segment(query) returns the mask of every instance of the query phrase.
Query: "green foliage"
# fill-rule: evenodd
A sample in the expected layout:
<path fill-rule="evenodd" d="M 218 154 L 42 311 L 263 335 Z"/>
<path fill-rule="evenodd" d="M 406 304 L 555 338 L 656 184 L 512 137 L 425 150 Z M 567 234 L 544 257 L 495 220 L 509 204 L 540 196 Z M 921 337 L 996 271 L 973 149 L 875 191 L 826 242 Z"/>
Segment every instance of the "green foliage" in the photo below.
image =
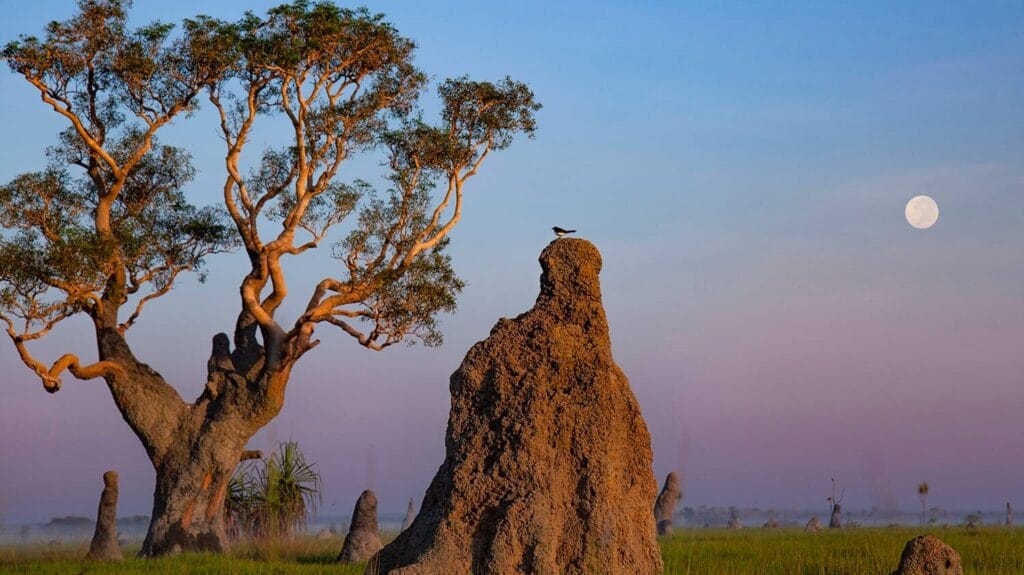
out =
<path fill-rule="evenodd" d="M 439 182 L 447 182 L 449 193 L 460 193 L 463 180 L 474 172 L 487 151 L 508 147 L 517 132 L 533 137 L 535 129 L 534 113 L 541 108 L 526 85 L 507 78 L 499 84 L 469 81 L 466 77 L 447 81 L 440 86 L 439 93 L 445 105 L 442 126 L 430 126 L 418 118 L 403 121 L 398 128 L 381 132 L 381 142 L 389 152 L 392 185 L 382 200 L 372 193 L 364 193 L 369 199 L 360 211 L 358 224 L 346 239 L 335 245 L 334 256 L 345 261 L 354 280 L 377 276 L 381 287 L 363 303 L 363 317 L 375 320 L 371 337 L 383 337 L 386 345 L 397 342 L 405 333 L 431 347 L 443 342 L 435 319 L 437 312 L 454 312 L 457 296 L 465 285 L 456 275 L 444 250 L 448 243 L 447 236 L 400 273 L 379 273 L 381 263 L 392 248 L 397 255 L 407 252 L 438 228 L 432 193 Z"/>
<path fill-rule="evenodd" d="M 51 149 L 52 164 L 48 171 L 25 174 L 0 187 L 0 225 L 16 233 L 0 239 L 0 291 L 18 296 L 0 301 L 0 310 L 44 323 L 54 314 L 24 313 L 46 292 L 61 290 L 59 309 L 78 309 L 102 291 L 110 277 L 125 269 L 125 293 L 132 293 L 148 282 L 154 291 L 166 288 L 180 271 L 201 271 L 206 255 L 231 249 L 236 242 L 221 213 L 211 208 L 197 208 L 186 201 L 181 188 L 193 178 L 188 155 L 176 148 L 155 143 L 153 152 L 144 156 L 127 178 L 122 191 L 110 208 L 110 236 L 98 234 L 92 222 L 101 197 L 91 177 L 73 177 L 60 163 L 87 162 L 66 146 Z"/>
<path fill-rule="evenodd" d="M 289 537 L 305 529 L 307 515 L 314 512 L 321 499 L 321 478 L 313 463 L 307 463 L 297 442 L 285 442 L 278 445 L 277 451 L 266 461 L 259 460 L 248 462 L 240 467 L 230 482 L 225 507 L 229 528 L 233 536 Z"/>
<path fill-rule="evenodd" d="M 307 515 L 315 512 L 321 497 L 321 477 L 314 467 L 316 463 L 307 463 L 301 450 L 296 442 L 286 442 L 279 445 L 279 449 L 263 467 L 257 469 L 256 486 L 261 495 L 260 508 L 262 531 L 266 534 L 290 535 L 305 528 Z"/>
<path fill-rule="evenodd" d="M 439 126 L 426 124 L 415 106 L 427 76 L 413 65 L 414 42 L 401 36 L 382 16 L 363 9 L 342 9 L 330 3 L 298 1 L 271 9 L 264 19 L 249 13 L 239 21 L 214 25 L 237 49 L 237 60 L 230 75 L 212 89 L 211 100 L 223 112 L 225 139 L 230 143 L 244 140 L 255 109 L 262 116 L 284 116 L 293 126 L 295 138 L 289 147 L 266 150 L 257 169 L 237 182 L 240 208 L 236 223 L 246 236 L 260 235 L 250 222 L 261 215 L 281 224 L 284 231 L 294 224 L 310 233 L 313 245 L 325 237 L 329 229 L 356 212 L 358 221 L 347 238 L 334 243 L 333 255 L 345 264 L 340 293 L 365 294 L 334 305 L 356 307 L 340 311 L 335 307 L 315 320 L 340 324 L 364 344 L 379 349 L 403 340 L 436 345 L 442 342 L 435 315 L 455 310 L 455 298 L 463 286 L 445 253 L 448 233 L 461 212 L 462 186 L 489 151 L 507 147 L 518 132 L 532 137 L 535 130 L 534 113 L 541 108 L 526 85 L 507 78 L 496 84 L 461 78 L 444 82 L 438 90 L 445 108 Z M 378 147 L 387 153 L 390 187 L 380 194 L 364 181 L 342 183 L 334 180 L 339 163 L 357 151 Z M 365 336 L 337 317 L 355 318 L 370 325 Z M 246 238 L 246 247 L 253 253 L 267 244 Z"/>
<path fill-rule="evenodd" d="M 412 63 L 415 46 L 378 13 L 301 0 L 274 7 L 261 17 L 249 11 L 234 23 L 201 15 L 184 21 L 180 29 L 161 21 L 129 29 L 126 0 L 79 0 L 77 15 L 48 25 L 44 37 L 23 36 L 2 48 L 4 61 L 41 94 L 43 101 L 72 124 L 50 150 L 47 170 L 21 176 L 0 189 L 0 222 L 9 232 L 0 238 L 0 315 L 16 343 L 41 336 L 64 317 L 83 311 L 122 331 L 133 324 L 147 301 L 168 293 L 181 272 L 202 272 L 206 257 L 242 245 L 253 268 L 241 281 L 244 312 L 258 322 L 264 339 L 283 337 L 288 362 L 312 348 L 310 322 L 334 324 L 376 350 L 401 341 L 440 344 L 437 314 L 453 311 L 463 286 L 446 251 L 449 235 L 462 214 L 463 187 L 491 151 L 507 148 L 518 133 L 533 137 L 539 105 L 526 85 L 508 78 L 495 83 L 460 78 L 443 81 L 437 90 L 444 108 L 436 126 L 424 121 L 417 104 L 428 77 Z M 156 132 L 179 116 L 188 117 L 204 91 L 217 112 L 221 134 L 227 146 L 223 211 L 190 205 L 182 192 L 194 175 L 187 152 L 158 142 Z M 339 267 L 321 282 L 290 332 L 273 316 L 288 295 L 280 260 L 320 246 L 332 229 L 350 217 L 358 218 L 348 237 L 332 243 Z M 249 174 L 238 167 L 256 122 L 268 117 L 286 120 L 292 127 L 290 142 L 265 149 Z M 383 151 L 389 185 L 382 192 L 361 181 L 345 181 L 338 177 L 339 166 L 357 152 Z M 122 323 L 118 310 L 134 297 L 135 310 Z M 47 378 L 44 364 L 29 358 L 28 365 Z M 25 319 L 24 327 L 16 330 L 10 316 Z M 310 237 L 295 244 L 304 230 Z M 263 238 L 276 227 L 276 238 Z"/>
<path fill-rule="evenodd" d="M 385 282 L 366 302 L 366 308 L 374 311 L 376 320 L 373 335 L 383 335 L 387 341 L 398 341 L 405 336 L 411 336 L 416 339 L 407 339 L 409 344 L 419 341 L 428 346 L 438 346 L 444 341 L 435 318 L 438 312 L 454 313 L 456 306 L 456 295 L 461 292 L 465 285 L 452 268 L 451 258 L 444 251 L 450 239 L 446 238 L 435 248 L 415 259 L 404 273 L 391 281 Z"/>
<path fill-rule="evenodd" d="M 260 495 L 256 485 L 254 474 L 249 470 L 250 464 L 243 464 L 232 477 L 229 483 L 224 505 L 226 526 L 229 537 L 236 540 L 255 533 L 259 508 Z"/>
<path fill-rule="evenodd" d="M 157 143 L 154 131 L 178 114 L 193 110 L 200 88 L 221 72 L 203 64 L 203 55 L 194 51 L 199 44 L 187 34 L 172 40 L 173 25 L 154 23 L 130 31 L 126 26 L 128 2 L 119 0 L 80 0 L 78 14 L 65 22 L 50 22 L 43 39 L 25 35 L 3 48 L 3 57 L 13 70 L 39 89 L 44 101 L 73 122 L 71 127 L 60 134 L 58 144 L 48 150 L 49 166 L 45 171 L 23 174 L 0 188 L 0 224 L 10 232 L 0 238 L 0 313 L 25 319 L 24 335 L 37 325 L 44 332 L 52 322 L 83 309 L 92 309 L 103 293 L 118 305 L 147 285 L 153 298 L 166 292 L 180 272 L 201 270 L 205 256 L 230 249 L 236 243 L 220 212 L 188 204 L 182 192 L 194 175 L 187 152 Z"/>
<path fill-rule="evenodd" d="M 201 29 L 211 37 L 211 42 L 223 47 L 221 53 L 231 54 L 230 73 L 216 86 L 217 96 L 233 101 L 232 126 L 236 129 L 244 112 L 245 96 L 231 80 L 239 82 L 244 90 L 255 84 L 263 87 L 258 94 L 259 109 L 266 114 L 283 113 L 283 108 L 295 106 L 302 90 L 306 95 L 319 94 L 303 112 L 304 139 L 296 144 L 306 146 L 315 162 L 332 162 L 337 158 L 327 146 L 328 157 L 314 158 L 314 150 L 327 144 L 331 137 L 343 133 L 346 146 L 344 154 L 375 144 L 377 133 L 386 125 L 383 111 L 399 117 L 413 109 L 421 87 L 426 83 L 427 76 L 413 66 L 411 57 L 416 43 L 403 37 L 379 14 L 372 14 L 365 8 L 345 9 L 328 2 L 309 3 L 301 0 L 270 9 L 264 19 L 250 12 L 237 22 L 231 23 L 203 17 L 186 21 L 186 30 Z M 354 83 L 358 83 L 358 90 L 341 91 Z"/>
<path fill-rule="evenodd" d="M 472 81 L 466 76 L 458 79 L 448 79 L 437 90 L 445 105 L 443 115 L 444 124 L 455 126 L 453 132 L 459 135 L 461 140 L 480 142 L 493 138 L 493 149 L 504 149 L 510 145 L 515 134 L 520 132 L 532 137 L 536 129 L 534 115 L 542 106 L 534 100 L 534 96 L 527 86 L 508 77 L 498 83 Z"/>
<path fill-rule="evenodd" d="M 4 264 L 0 269 L 0 281 L 15 290 L 20 286 L 32 290 L 44 290 L 54 282 L 65 281 L 98 291 L 102 286 L 106 262 L 110 255 L 110 247 L 97 239 L 85 220 L 91 207 L 87 198 L 72 186 L 67 173 L 53 169 L 46 172 L 23 174 L 0 188 L 0 225 L 18 233 L 0 240 L 0 259 Z"/>
<path fill-rule="evenodd" d="M 465 285 L 453 269 L 451 259 L 444 251 L 450 241 L 446 237 L 434 248 L 414 259 L 403 273 L 377 273 L 380 262 L 369 257 L 387 253 L 389 241 L 398 254 L 411 249 L 421 230 L 428 225 L 431 196 L 428 185 L 421 185 L 405 196 L 396 188 L 390 189 L 386 199 L 381 199 L 371 192 L 364 192 L 369 198 L 360 213 L 358 223 L 346 239 L 334 245 L 335 258 L 345 258 L 355 281 L 370 281 L 376 273 L 377 288 L 362 304 L 364 316 L 375 320 L 371 337 L 383 337 L 386 344 L 400 341 L 406 335 L 414 336 L 408 342 L 419 341 L 429 346 L 438 346 L 443 341 L 436 319 L 437 312 L 454 312 L 457 297 Z"/>
<path fill-rule="evenodd" d="M 172 39 L 173 25 L 155 22 L 130 31 L 126 28 L 127 11 L 131 3 L 124 0 L 78 0 L 79 13 L 65 22 L 52 22 L 47 26 L 45 39 L 24 35 L 4 47 L 2 54 L 13 71 L 46 86 L 49 95 L 83 116 L 92 136 L 102 141 L 109 124 L 118 124 L 133 116 L 136 127 L 170 114 L 176 105 L 186 112 L 194 109 L 200 88 L 223 74 L 223 70 L 210 64 L 215 61 L 202 27 L 188 27 L 183 35 Z"/>

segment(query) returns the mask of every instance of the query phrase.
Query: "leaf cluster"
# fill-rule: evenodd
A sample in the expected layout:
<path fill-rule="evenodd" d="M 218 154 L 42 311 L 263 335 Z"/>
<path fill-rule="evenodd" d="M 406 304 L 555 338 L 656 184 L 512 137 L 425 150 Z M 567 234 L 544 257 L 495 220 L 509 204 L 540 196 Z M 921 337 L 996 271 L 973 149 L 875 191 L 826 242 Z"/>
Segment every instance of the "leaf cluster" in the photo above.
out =
<path fill-rule="evenodd" d="M 74 176 L 66 166 L 88 161 L 76 155 L 80 150 L 66 144 L 50 149 L 51 165 L 46 171 L 25 174 L 0 187 L 0 225 L 15 232 L 0 239 L 0 288 L 19 297 L 0 302 L 0 311 L 29 306 L 51 288 L 62 293 L 66 306 L 80 308 L 97 299 L 120 269 L 126 273 L 125 285 L 119 287 L 126 296 L 149 284 L 153 290 L 164 290 L 181 271 L 202 271 L 205 256 L 230 249 L 237 242 L 220 211 L 212 208 L 198 208 L 187 202 L 182 190 L 194 174 L 187 154 L 180 149 L 156 143 L 129 174 L 123 188 L 110 208 L 110 234 L 98 234 L 93 221 L 100 199 L 93 177 Z M 131 148 L 130 137 L 112 149 L 116 157 Z M 28 314 L 43 322 L 49 315 Z M 66 140 L 74 140 L 74 134 L 64 133 Z"/>
<path fill-rule="evenodd" d="M 307 462 L 298 442 L 282 442 L 268 461 L 257 460 L 240 467 L 230 481 L 225 508 L 230 529 L 234 536 L 287 537 L 302 531 L 305 527 L 308 515 L 314 513 L 321 500 L 322 480 L 315 463 Z"/>

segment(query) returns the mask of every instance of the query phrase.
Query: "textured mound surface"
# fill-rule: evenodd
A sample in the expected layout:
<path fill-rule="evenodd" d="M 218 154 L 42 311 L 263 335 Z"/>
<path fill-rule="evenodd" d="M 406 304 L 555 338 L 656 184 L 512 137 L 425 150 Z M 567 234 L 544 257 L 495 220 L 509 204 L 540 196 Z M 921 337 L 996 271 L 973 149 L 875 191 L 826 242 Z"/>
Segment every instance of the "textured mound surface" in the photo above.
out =
<path fill-rule="evenodd" d="M 963 575 L 963 570 L 959 553 L 934 536 L 924 535 L 909 541 L 903 551 L 898 568 L 892 575 Z"/>
<path fill-rule="evenodd" d="M 654 512 L 658 535 L 670 535 L 672 531 L 674 511 L 678 501 L 682 498 L 682 494 L 679 480 L 676 472 L 670 472 L 666 478 L 663 488 L 657 499 Z"/>
<path fill-rule="evenodd" d="M 114 561 L 123 559 L 117 538 L 116 521 L 117 503 L 119 490 L 118 485 L 118 475 L 116 471 L 108 471 L 103 474 L 104 486 L 98 508 L 96 527 L 86 559 L 102 561 Z"/>
<path fill-rule="evenodd" d="M 474 345 L 450 380 L 452 403 L 446 441 L 446 458 L 429 487 L 414 523 L 368 564 L 367 573 L 410 575 L 465 574 L 572 574 L 644 575 L 662 572 L 652 511 L 657 493 L 649 435 L 626 377 L 613 361 L 598 277 L 603 261 L 592 243 L 578 239 L 562 239 L 553 242 L 541 253 L 541 290 L 534 308 L 514 319 L 500 319 L 487 339 Z"/>
<path fill-rule="evenodd" d="M 364 490 L 356 502 L 350 529 L 344 540 L 342 549 L 336 561 L 344 563 L 366 561 L 382 548 L 382 543 L 379 532 L 377 513 L 377 498 L 372 490 Z"/>

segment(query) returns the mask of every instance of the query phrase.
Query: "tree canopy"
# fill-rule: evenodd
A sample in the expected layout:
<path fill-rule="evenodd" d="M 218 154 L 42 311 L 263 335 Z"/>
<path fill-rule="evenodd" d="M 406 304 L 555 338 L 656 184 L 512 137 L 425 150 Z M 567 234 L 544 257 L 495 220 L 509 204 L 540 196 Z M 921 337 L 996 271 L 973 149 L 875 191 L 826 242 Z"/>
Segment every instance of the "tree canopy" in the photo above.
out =
<path fill-rule="evenodd" d="M 108 374 L 119 366 L 102 361 L 85 367 L 70 353 L 49 365 L 33 356 L 26 347 L 72 314 L 83 313 L 123 333 L 136 322 L 148 302 L 169 293 L 182 272 L 201 272 L 208 256 L 242 246 L 252 267 L 241 281 L 242 311 L 234 340 L 249 352 L 234 357 L 242 371 L 286 353 L 292 361 L 317 343 L 309 340 L 315 325 L 330 323 L 377 351 L 409 338 L 434 346 L 441 341 L 435 314 L 453 309 L 462 284 L 445 252 L 449 234 L 461 216 L 464 186 L 491 151 L 506 148 L 517 133 L 533 136 L 538 105 L 527 85 L 508 79 L 495 83 L 460 78 L 443 81 L 437 91 L 444 107 L 438 124 L 427 123 L 416 105 L 428 79 L 413 63 L 414 44 L 376 13 L 301 0 L 229 22 L 201 16 L 186 20 L 180 28 L 160 22 L 129 29 L 126 0 L 80 0 L 78 14 L 66 22 L 51 22 L 42 38 L 24 36 L 4 47 L 3 57 L 69 125 L 48 152 L 45 170 L 22 175 L 0 188 L 0 224 L 9 231 L 0 240 L 0 316 L 22 358 L 50 391 L 58 390 L 63 369 L 82 379 Z M 160 142 L 156 132 L 177 118 L 188 116 L 206 99 L 217 112 L 219 133 L 225 143 L 225 176 L 219 208 L 193 206 L 182 193 L 194 175 L 188 152 Z M 275 315 L 290 291 L 280 261 L 325 244 L 340 265 L 308 292 L 304 313 L 284 324 Z M 387 189 L 377 190 L 365 181 L 341 179 L 340 168 L 352 155 L 373 150 L 385 153 Z M 292 138 L 249 158 L 248 142 L 257 123 L 286 117 Z M 344 222 L 345 235 L 330 234 Z M 266 349 L 254 343 L 257 330 Z"/>

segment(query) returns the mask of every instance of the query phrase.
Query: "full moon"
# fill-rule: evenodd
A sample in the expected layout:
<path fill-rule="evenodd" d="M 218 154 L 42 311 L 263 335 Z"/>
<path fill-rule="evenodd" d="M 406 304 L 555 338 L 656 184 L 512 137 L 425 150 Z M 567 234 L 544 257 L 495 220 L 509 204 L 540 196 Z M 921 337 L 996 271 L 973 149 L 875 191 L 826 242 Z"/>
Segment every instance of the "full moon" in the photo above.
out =
<path fill-rule="evenodd" d="M 918 229 L 926 229 L 931 227 L 937 222 L 939 215 L 939 211 L 938 206 L 934 199 L 926 195 L 919 195 L 912 198 L 907 204 L 905 210 L 905 215 L 909 224 Z"/>

